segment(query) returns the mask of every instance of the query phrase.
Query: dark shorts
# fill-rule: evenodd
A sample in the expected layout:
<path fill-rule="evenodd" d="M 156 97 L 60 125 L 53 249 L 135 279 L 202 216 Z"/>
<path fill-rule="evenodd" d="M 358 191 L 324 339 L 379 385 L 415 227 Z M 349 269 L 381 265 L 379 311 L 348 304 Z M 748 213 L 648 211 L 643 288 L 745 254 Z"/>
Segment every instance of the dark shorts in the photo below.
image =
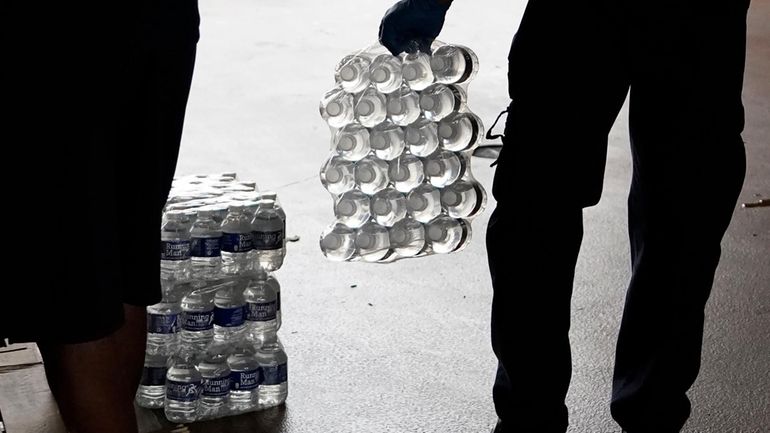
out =
<path fill-rule="evenodd" d="M 175 170 L 199 33 L 197 0 L 164 0 L 108 5 L 69 6 L 59 18 L 53 10 L 41 17 L 40 11 L 21 10 L 14 14 L 20 22 L 10 55 L 10 76 L 2 81 L 13 85 L 4 104 L 13 111 L 6 149 L 7 162 L 14 166 L 2 173 L 9 211 L 4 217 L 10 256 L 5 265 L 6 279 L 0 300 L 0 336 L 17 341 L 83 342 L 106 336 L 123 324 L 123 304 L 150 305 L 160 300 L 159 267 L 159 231 L 162 211 Z"/>

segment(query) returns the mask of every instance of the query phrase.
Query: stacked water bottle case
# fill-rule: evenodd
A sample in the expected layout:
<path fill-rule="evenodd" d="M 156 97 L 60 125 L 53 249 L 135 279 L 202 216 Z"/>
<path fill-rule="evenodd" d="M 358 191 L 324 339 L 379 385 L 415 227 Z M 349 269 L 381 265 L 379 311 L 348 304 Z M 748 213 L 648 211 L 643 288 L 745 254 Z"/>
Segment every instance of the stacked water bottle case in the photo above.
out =
<path fill-rule="evenodd" d="M 336 220 L 321 234 L 320 247 L 329 260 L 340 261 L 386 262 L 438 253 L 450 253 L 463 249 L 471 239 L 471 219 L 482 212 L 486 204 L 486 193 L 470 172 L 471 151 L 482 141 L 484 129 L 481 120 L 467 108 L 467 85 L 477 74 L 478 62 L 476 55 L 466 47 L 435 42 L 432 54 L 418 53 L 394 56 L 378 45 L 345 57 L 336 68 L 336 87 L 325 95 L 320 104 L 321 115 L 332 130 L 332 152 L 320 170 L 321 182 L 333 197 Z"/>
<path fill-rule="evenodd" d="M 288 394 L 287 357 L 277 332 L 281 325 L 280 286 L 273 272 L 281 267 L 285 254 L 285 214 L 274 192 L 257 191 L 255 182 L 240 182 L 232 172 L 216 175 L 199 175 L 176 179 L 167 204 L 161 228 L 161 284 L 163 288 L 163 301 L 147 308 L 148 336 L 143 375 L 136 399 L 138 405 L 147 408 L 163 408 L 169 421 L 184 423 L 227 416 L 283 404 Z"/>

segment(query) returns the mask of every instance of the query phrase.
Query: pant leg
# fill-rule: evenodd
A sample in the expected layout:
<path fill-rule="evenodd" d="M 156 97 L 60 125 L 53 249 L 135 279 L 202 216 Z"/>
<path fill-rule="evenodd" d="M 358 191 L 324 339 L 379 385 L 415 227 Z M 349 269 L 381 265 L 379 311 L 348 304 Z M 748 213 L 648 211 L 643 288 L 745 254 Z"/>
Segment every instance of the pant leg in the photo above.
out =
<path fill-rule="evenodd" d="M 618 341 L 611 408 L 613 416 L 627 432 L 679 432 L 690 414 L 690 403 L 686 394 L 699 372 L 705 308 L 720 255 L 720 242 L 730 221 L 745 174 L 745 156 L 741 133 L 743 126 L 741 95 L 745 50 L 747 2 L 717 2 L 696 5 L 667 4 L 665 9 L 642 6 L 635 10 L 630 124 L 634 169 L 629 205 L 629 223 L 633 271 Z"/>
<path fill-rule="evenodd" d="M 582 237 L 582 208 L 597 203 L 601 194 L 608 133 L 626 96 L 628 84 L 624 51 L 623 12 L 611 2 L 598 1 L 578 2 L 551 0 L 530 0 L 511 49 L 509 71 L 511 104 L 505 131 L 505 139 L 494 180 L 493 193 L 498 203 L 490 221 L 487 237 L 488 256 L 494 291 L 492 311 L 492 346 L 500 364 L 493 392 L 495 406 L 504 432 L 566 432 L 568 422 L 565 399 L 571 375 L 571 356 L 568 336 L 573 275 Z"/>

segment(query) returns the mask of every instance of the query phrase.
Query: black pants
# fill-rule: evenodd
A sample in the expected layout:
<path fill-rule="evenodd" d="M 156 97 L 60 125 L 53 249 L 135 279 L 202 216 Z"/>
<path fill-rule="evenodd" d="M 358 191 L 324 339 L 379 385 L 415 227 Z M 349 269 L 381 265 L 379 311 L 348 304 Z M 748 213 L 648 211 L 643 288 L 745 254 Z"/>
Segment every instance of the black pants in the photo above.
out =
<path fill-rule="evenodd" d="M 617 348 L 611 408 L 614 419 L 630 433 L 667 433 L 680 431 L 691 411 L 686 393 L 699 372 L 705 308 L 720 255 L 720 243 L 731 217 L 745 175 L 745 156 L 741 134 L 744 122 L 741 97 L 748 1 L 717 0 L 703 2 L 530 0 L 510 53 L 509 73 L 511 104 L 493 190 L 498 203 L 489 223 L 487 246 L 494 291 L 492 314 L 492 345 L 499 362 L 494 392 L 495 406 L 504 432 L 566 432 L 568 423 L 565 399 L 571 375 L 570 306 L 574 272 L 582 237 L 582 208 L 596 204 L 601 196 L 608 133 L 630 89 L 630 130 L 633 159 L 633 178 L 628 203 L 633 276 L 630 283 Z"/>

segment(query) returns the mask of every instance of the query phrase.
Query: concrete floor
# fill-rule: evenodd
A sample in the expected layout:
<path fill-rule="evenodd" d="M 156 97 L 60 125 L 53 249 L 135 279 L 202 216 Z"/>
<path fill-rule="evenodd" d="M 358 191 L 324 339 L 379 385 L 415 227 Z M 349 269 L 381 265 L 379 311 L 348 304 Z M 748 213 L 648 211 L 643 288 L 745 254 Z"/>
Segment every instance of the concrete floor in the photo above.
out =
<path fill-rule="evenodd" d="M 495 421 L 490 392 L 496 363 L 488 343 L 491 291 L 483 242 L 488 213 L 474 221 L 474 243 L 460 254 L 380 265 L 327 263 L 318 250 L 318 234 L 332 219 L 331 201 L 318 181 L 317 172 L 328 151 L 328 131 L 317 112 L 318 98 L 333 84 L 332 67 L 341 56 L 375 41 L 379 19 L 391 0 L 357 0 L 268 2 L 255 0 L 201 1 L 202 33 L 178 174 L 235 170 L 243 177 L 257 180 L 261 188 L 277 190 L 289 216 L 288 232 L 301 238 L 290 246 L 285 266 L 277 274 L 283 286 L 284 325 L 281 332 L 290 360 L 290 396 L 285 409 L 190 427 L 190 431 L 252 431 L 278 433 L 487 432 Z M 738 209 L 724 243 L 724 252 L 708 311 L 702 372 L 691 393 L 694 409 L 686 433 L 770 432 L 770 209 Z M 625 108 L 611 134 L 604 197 L 599 205 L 585 211 L 585 238 L 576 274 L 573 319 L 574 380 L 568 397 L 572 432 L 618 432 L 607 409 L 614 347 L 629 270 L 625 201 L 631 176 Z M 482 69 L 470 90 L 470 107 L 489 123 L 507 105 L 506 58 L 510 40 L 526 3 L 520 0 L 488 0 L 481 9 L 477 2 L 456 1 L 441 39 L 463 43 L 478 51 Z M 770 12 L 769 0 L 755 0 L 752 5 L 745 90 L 748 174 L 741 202 L 770 197 Z M 473 167 L 478 178 L 489 190 L 493 173 L 488 160 L 476 159 Z M 141 417 L 144 431 L 171 428 L 144 412 Z M 13 433 L 12 414 L 4 413 Z"/>

